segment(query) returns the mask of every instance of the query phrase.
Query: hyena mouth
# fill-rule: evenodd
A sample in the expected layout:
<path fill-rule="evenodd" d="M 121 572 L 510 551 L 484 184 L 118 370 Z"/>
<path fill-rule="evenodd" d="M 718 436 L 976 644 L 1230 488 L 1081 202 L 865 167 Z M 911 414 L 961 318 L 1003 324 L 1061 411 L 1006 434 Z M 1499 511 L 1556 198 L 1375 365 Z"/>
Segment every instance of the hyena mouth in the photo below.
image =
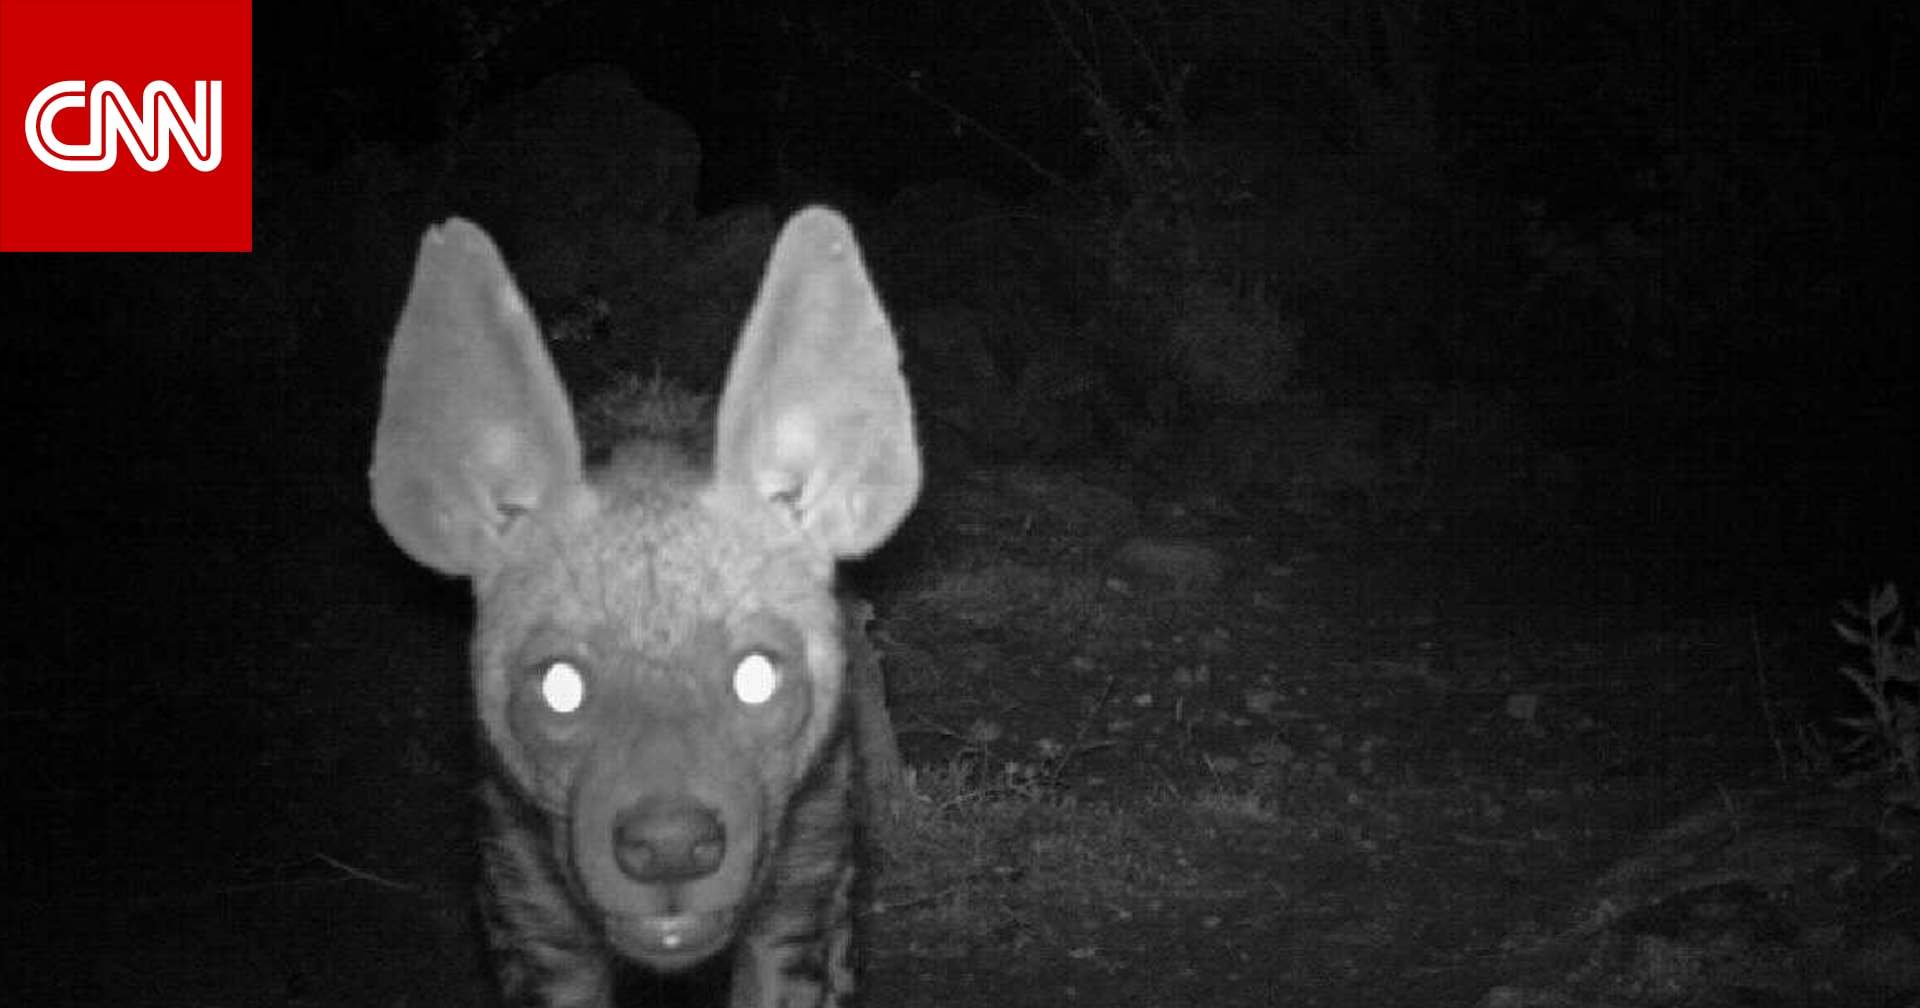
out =
<path fill-rule="evenodd" d="M 576 837 L 604 837 L 576 852 L 576 864 L 583 869 L 587 896 L 599 909 L 602 928 L 609 944 L 624 957 L 661 969 L 685 968 L 718 952 L 733 939 L 758 845 L 739 838 L 751 832 L 743 820 L 727 826 L 730 817 L 714 805 L 683 794 L 651 794 L 632 801 L 605 822 L 602 801 L 593 788 L 584 789 L 574 828 Z"/>
<path fill-rule="evenodd" d="M 610 944 L 622 955 L 660 969 L 673 969 L 689 967 L 720 951 L 733 937 L 736 914 L 732 908 L 662 915 L 634 916 L 629 915 L 611 916 L 607 919 L 605 931 Z"/>

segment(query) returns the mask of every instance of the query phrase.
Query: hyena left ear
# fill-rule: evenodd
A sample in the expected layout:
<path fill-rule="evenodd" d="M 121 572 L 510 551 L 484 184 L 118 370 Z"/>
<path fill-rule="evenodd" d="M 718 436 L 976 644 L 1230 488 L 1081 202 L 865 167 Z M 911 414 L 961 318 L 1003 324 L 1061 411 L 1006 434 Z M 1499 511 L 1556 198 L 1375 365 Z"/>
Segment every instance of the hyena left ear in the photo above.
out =
<path fill-rule="evenodd" d="M 795 215 L 782 229 L 773 248 L 764 278 L 736 351 L 719 408 L 715 452 L 716 481 L 723 489 L 744 491 L 785 511 L 800 528 L 838 558 L 854 558 L 873 550 L 891 534 L 915 501 L 921 481 L 921 465 L 896 341 L 846 220 L 832 210 L 814 206 Z"/>
<path fill-rule="evenodd" d="M 370 476 L 375 515 L 397 544 L 418 562 L 449 575 L 474 576 L 499 561 L 506 532 L 521 517 L 581 480 L 581 455 L 570 406 L 523 297 L 519 294 L 494 243 L 476 224 L 457 217 L 427 231 L 422 240 L 412 285 L 390 348 Z"/>

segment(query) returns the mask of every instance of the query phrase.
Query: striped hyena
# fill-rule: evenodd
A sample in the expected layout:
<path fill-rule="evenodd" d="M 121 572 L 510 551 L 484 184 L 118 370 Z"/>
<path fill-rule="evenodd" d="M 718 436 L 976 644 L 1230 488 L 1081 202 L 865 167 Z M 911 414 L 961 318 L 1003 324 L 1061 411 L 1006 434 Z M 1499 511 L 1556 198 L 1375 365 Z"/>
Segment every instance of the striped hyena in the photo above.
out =
<path fill-rule="evenodd" d="M 586 471 L 571 409 L 530 313 L 491 240 L 474 224 L 455 218 L 426 232 L 390 353 L 371 473 L 374 512 L 399 547 L 427 568 L 471 579 L 478 606 L 471 660 L 479 716 L 491 754 L 484 796 L 493 834 L 485 855 L 488 921 L 510 1002 L 548 1006 L 608 1006 L 623 963 L 666 974 L 730 954 L 732 1006 L 841 1005 L 854 986 L 848 964 L 853 778 L 842 616 L 831 589 L 835 560 L 868 553 L 890 535 L 917 496 L 921 469 L 896 343 L 847 223 L 832 210 L 807 209 L 779 234 L 726 379 L 709 460 L 663 445 L 628 445 L 599 471 Z"/>

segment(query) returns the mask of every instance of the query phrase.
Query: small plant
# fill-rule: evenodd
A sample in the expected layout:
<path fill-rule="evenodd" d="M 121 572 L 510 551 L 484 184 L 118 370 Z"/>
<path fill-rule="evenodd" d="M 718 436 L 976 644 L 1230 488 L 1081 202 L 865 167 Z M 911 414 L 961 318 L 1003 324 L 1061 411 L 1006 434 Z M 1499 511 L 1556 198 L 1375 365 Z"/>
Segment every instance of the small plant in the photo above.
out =
<path fill-rule="evenodd" d="M 1870 714 L 1837 719 L 1853 736 L 1842 748 L 1841 756 L 1858 767 L 1894 778 L 1896 799 L 1920 802 L 1920 649 L 1902 611 L 1896 587 L 1890 583 L 1871 593 L 1864 607 L 1844 599 L 1840 604 L 1845 618 L 1832 621 L 1837 634 L 1847 643 L 1866 649 L 1868 658 L 1866 670 L 1848 664 L 1839 670 L 1868 702 Z"/>

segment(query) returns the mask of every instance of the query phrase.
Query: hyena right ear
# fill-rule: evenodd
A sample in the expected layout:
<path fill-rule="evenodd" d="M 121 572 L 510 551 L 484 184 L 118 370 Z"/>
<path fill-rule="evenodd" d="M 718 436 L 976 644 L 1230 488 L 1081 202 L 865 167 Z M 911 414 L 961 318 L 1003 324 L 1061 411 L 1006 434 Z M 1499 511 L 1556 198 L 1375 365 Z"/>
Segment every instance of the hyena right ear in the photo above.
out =
<path fill-rule="evenodd" d="M 442 573 L 472 577 L 496 561 L 502 536 L 513 520 L 582 478 L 581 454 L 570 407 L 528 307 L 513 282 L 495 245 L 477 225 L 457 217 L 425 232 L 410 289 L 390 350 L 370 475 L 374 510 L 385 530 L 410 557 Z"/>
<path fill-rule="evenodd" d="M 888 537 L 909 510 L 920 488 L 921 471 L 909 401 L 896 342 L 847 221 L 831 210 L 814 206 L 793 216 L 776 239 L 756 301 L 741 336 L 718 411 L 715 457 L 717 485 L 779 508 L 803 532 L 835 556 L 847 559 L 868 553 Z"/>

